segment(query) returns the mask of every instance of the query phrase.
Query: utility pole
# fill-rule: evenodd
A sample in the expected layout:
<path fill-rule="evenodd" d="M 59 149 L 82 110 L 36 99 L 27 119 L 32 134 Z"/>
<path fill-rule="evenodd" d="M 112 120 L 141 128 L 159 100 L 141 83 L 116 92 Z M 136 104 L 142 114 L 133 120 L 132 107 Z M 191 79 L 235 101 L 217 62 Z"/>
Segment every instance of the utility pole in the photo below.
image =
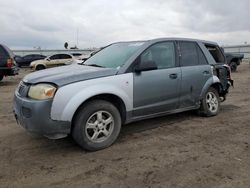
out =
<path fill-rule="evenodd" d="M 78 49 L 78 35 L 79 29 L 77 27 L 76 38 L 76 45 Z"/>

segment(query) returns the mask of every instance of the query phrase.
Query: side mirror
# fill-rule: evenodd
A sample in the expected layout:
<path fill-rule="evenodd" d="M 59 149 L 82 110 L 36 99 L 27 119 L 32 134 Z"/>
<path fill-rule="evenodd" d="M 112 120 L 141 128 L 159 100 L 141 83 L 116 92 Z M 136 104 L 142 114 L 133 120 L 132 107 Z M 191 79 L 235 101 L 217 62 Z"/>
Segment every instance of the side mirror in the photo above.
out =
<path fill-rule="evenodd" d="M 139 63 L 135 68 L 135 72 L 148 71 L 152 70 L 156 70 L 157 68 L 157 66 L 155 62 L 153 61 L 145 61 L 147 62 Z"/>
<path fill-rule="evenodd" d="M 48 58 L 46 58 L 47 61 L 51 61 L 50 60 L 49 56 Z"/>

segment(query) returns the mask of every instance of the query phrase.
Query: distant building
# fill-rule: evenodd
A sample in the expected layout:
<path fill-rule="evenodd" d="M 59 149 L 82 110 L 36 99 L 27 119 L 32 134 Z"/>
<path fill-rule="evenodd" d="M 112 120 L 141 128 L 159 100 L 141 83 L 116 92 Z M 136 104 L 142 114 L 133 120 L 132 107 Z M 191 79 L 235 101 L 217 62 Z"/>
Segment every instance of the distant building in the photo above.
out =
<path fill-rule="evenodd" d="M 249 44 L 245 44 L 243 45 L 239 45 L 229 46 L 225 46 L 223 47 L 225 51 L 225 52 L 234 53 L 239 53 L 244 54 L 244 59 L 250 59 L 250 46 Z"/>

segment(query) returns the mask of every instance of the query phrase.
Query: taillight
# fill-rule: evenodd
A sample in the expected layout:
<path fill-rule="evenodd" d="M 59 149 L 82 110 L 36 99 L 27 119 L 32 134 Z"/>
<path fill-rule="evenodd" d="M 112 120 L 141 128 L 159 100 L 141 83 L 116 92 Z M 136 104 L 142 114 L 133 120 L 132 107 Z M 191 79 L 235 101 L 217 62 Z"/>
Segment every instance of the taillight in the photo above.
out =
<path fill-rule="evenodd" d="M 10 68 L 13 66 L 13 59 L 12 58 L 8 58 L 7 61 L 6 65 L 9 69 Z"/>

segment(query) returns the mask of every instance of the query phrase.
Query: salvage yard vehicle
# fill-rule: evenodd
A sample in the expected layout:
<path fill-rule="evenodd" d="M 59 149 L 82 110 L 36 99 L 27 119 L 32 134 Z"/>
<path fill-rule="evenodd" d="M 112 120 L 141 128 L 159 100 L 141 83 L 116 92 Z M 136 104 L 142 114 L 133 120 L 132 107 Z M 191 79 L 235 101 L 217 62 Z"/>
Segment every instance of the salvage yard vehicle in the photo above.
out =
<path fill-rule="evenodd" d="M 2 80 L 4 76 L 13 76 L 18 74 L 18 68 L 16 67 L 16 63 L 14 59 L 14 55 L 12 51 L 6 46 L 2 44 L 0 44 L 0 81 Z"/>
<path fill-rule="evenodd" d="M 230 68 L 225 65 L 226 61 L 223 53 L 216 43 L 201 40 L 174 38 L 164 38 L 145 41 L 119 42 L 110 45 L 101 50 L 80 65 L 79 64 L 56 68 L 27 75 L 20 83 L 15 92 L 14 103 L 14 113 L 18 123 L 29 131 L 40 134 L 53 139 L 61 138 L 71 134 L 76 142 L 84 149 L 94 151 L 108 147 L 116 140 L 120 132 L 121 125 L 140 120 L 190 110 L 197 110 L 201 116 L 216 116 L 220 110 L 220 103 L 225 100 L 231 84 L 232 84 Z"/>
<path fill-rule="evenodd" d="M 16 56 L 15 59 L 18 66 L 18 67 L 29 66 L 30 66 L 30 64 L 32 61 L 39 60 L 46 58 L 46 56 L 39 54 L 28 54 L 30 55 L 26 55 L 22 57 L 20 56 Z"/>
<path fill-rule="evenodd" d="M 244 54 L 234 53 L 228 53 L 226 52 L 225 54 L 227 62 L 227 63 L 230 67 L 232 72 L 233 72 L 237 71 L 237 67 L 241 64 L 243 57 L 244 59 Z"/>
<path fill-rule="evenodd" d="M 60 66 L 65 65 L 71 64 L 73 62 L 74 58 L 72 55 L 68 54 L 55 54 L 40 60 L 38 60 L 31 62 L 30 67 L 35 70 L 40 70 L 48 68 Z"/>

